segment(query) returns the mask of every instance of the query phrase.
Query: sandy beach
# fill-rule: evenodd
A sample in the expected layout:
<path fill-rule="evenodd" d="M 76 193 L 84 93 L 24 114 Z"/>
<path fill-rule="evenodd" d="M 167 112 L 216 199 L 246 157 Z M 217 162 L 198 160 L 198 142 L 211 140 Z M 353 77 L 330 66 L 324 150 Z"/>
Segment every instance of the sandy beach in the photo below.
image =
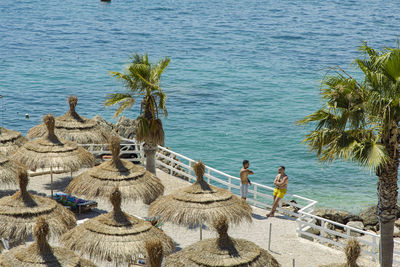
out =
<path fill-rule="evenodd" d="M 345 257 L 343 252 L 317 243 L 306 240 L 297 236 L 296 229 L 297 225 L 295 219 L 281 214 L 276 213 L 276 217 L 267 219 L 265 215 L 267 211 L 253 206 L 253 223 L 245 223 L 235 226 L 230 226 L 228 233 L 235 238 L 240 238 L 252 241 L 264 249 L 268 249 L 268 238 L 270 225 L 272 225 L 272 230 L 270 252 L 279 262 L 283 266 L 293 266 L 293 258 L 295 261 L 295 266 L 318 266 L 322 264 L 339 263 L 345 262 Z M 199 241 L 199 228 L 191 229 L 166 222 L 161 228 L 175 241 L 178 250 Z M 169 175 L 160 170 L 157 170 L 157 175 L 161 180 L 165 187 L 165 194 L 169 194 L 174 190 L 190 185 L 188 182 Z M 31 177 L 28 190 L 36 193 L 50 195 L 50 178 L 48 174 L 39 176 Z M 142 217 L 147 217 L 148 206 L 138 202 L 132 204 L 126 204 L 121 208 L 130 214 Z M 94 217 L 101 213 L 111 210 L 111 206 L 107 203 L 99 202 L 98 208 L 90 212 L 78 215 L 78 219 L 81 220 Z M 54 177 L 54 185 L 55 191 L 63 191 L 71 179 L 69 174 L 56 174 Z M 362 266 L 380 266 L 376 263 L 372 262 L 369 258 L 361 257 L 358 262 Z M 216 237 L 216 233 L 205 226 L 203 228 L 203 239 Z M 2 195 L 12 194 L 15 190 L 2 191 Z M 74 176 L 79 173 L 73 173 Z"/>

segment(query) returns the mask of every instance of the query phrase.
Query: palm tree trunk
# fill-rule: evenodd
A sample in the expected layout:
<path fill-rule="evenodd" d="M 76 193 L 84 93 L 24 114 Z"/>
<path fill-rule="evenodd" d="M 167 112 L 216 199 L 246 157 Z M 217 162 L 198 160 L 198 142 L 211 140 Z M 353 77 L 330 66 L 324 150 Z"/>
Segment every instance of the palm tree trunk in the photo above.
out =
<path fill-rule="evenodd" d="M 393 249 L 394 245 L 393 241 L 394 223 L 396 219 L 396 209 L 398 189 L 397 186 L 397 168 L 388 173 L 385 169 L 379 178 L 378 187 L 378 219 L 379 217 L 381 236 L 380 251 L 381 267 L 391 267 L 393 259 Z M 397 165 L 398 167 L 398 160 Z"/>
<path fill-rule="evenodd" d="M 398 189 L 397 182 L 398 178 L 399 157 L 397 139 L 397 128 L 392 130 L 393 135 L 385 140 L 384 141 L 388 154 L 391 159 L 379 170 L 378 193 L 378 216 L 380 224 L 380 231 L 381 235 L 380 244 L 380 261 L 382 267 L 391 267 L 393 262 L 393 251 L 394 245 L 393 241 L 394 223 L 396 219 L 397 203 Z"/>
<path fill-rule="evenodd" d="M 382 223 L 384 222 L 380 221 L 381 240 L 380 249 L 380 256 L 381 266 L 384 267 L 391 267 L 393 262 L 393 238 L 394 220 L 392 220 L 387 223 Z"/>
<path fill-rule="evenodd" d="M 144 146 L 143 146 L 146 158 L 146 169 L 154 174 L 156 174 L 156 166 L 155 157 L 158 147 L 159 146 L 145 143 Z"/>

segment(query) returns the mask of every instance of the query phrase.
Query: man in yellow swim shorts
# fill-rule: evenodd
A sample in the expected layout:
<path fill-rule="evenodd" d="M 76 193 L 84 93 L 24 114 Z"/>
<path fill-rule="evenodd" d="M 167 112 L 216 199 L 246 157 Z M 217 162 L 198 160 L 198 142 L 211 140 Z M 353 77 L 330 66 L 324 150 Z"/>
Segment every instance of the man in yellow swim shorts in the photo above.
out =
<path fill-rule="evenodd" d="M 276 187 L 273 192 L 273 195 L 274 199 L 272 208 L 270 212 L 265 216 L 269 217 L 273 217 L 276 209 L 281 198 L 282 199 L 283 198 L 287 191 L 287 187 L 289 179 L 287 175 L 285 173 L 285 167 L 281 165 L 278 169 L 278 174 L 274 180 L 274 184 Z"/>

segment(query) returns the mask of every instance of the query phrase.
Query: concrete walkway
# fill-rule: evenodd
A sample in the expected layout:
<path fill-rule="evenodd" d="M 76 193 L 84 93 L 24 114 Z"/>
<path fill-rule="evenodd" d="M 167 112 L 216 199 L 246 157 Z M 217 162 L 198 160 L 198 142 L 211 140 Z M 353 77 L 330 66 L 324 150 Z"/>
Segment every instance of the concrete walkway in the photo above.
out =
<path fill-rule="evenodd" d="M 253 207 L 253 222 L 249 224 L 245 223 L 235 226 L 231 226 L 228 232 L 232 237 L 246 239 L 255 243 L 264 249 L 268 249 L 268 241 L 269 227 L 272 226 L 271 248 L 270 253 L 284 266 L 291 267 L 295 259 L 295 266 L 302 266 L 307 267 L 333 263 L 345 263 L 345 257 L 343 252 L 320 244 L 303 239 L 298 237 L 296 231 L 296 223 L 294 219 L 287 216 L 276 213 L 276 217 L 267 219 L 265 215 L 266 211 L 259 208 Z M 199 240 L 199 228 L 195 229 L 174 225 L 166 222 L 162 228 L 176 243 L 177 248 L 181 249 Z M 177 189 L 190 185 L 190 183 L 157 170 L 157 175 L 161 180 L 165 187 L 165 194 L 168 194 Z M 38 193 L 50 195 L 50 179 L 49 175 L 31 177 L 28 189 Z M 125 212 L 142 217 L 147 217 L 148 206 L 141 203 L 135 203 L 133 204 L 126 204 L 122 208 Z M 97 210 L 77 216 L 79 220 L 93 217 L 105 212 L 111 210 L 111 204 L 104 202 L 100 202 Z M 54 185 L 55 191 L 62 191 L 68 184 L 70 180 L 69 174 L 58 174 L 54 176 Z M 203 239 L 216 237 L 216 233 L 204 226 L 203 235 Z M 380 266 L 374 263 L 367 258 L 360 258 L 358 263 L 362 266 Z M 2 195 L 14 193 L 14 190 L 2 191 Z"/>

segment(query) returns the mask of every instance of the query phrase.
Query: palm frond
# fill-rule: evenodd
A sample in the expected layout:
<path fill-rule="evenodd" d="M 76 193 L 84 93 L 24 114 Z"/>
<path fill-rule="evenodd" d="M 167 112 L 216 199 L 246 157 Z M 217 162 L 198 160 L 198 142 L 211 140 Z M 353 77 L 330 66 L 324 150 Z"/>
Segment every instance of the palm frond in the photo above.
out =
<path fill-rule="evenodd" d="M 164 71 L 170 62 L 171 60 L 167 57 L 165 57 L 165 58 L 159 61 L 156 66 L 155 71 L 156 69 L 156 75 L 158 81 L 161 75 Z"/>
<path fill-rule="evenodd" d="M 383 66 L 384 71 L 387 73 L 390 78 L 392 78 L 393 82 L 397 82 L 400 81 L 400 49 L 392 49 L 394 50 L 390 51 L 390 55 L 384 63 Z"/>
<path fill-rule="evenodd" d="M 316 152 L 319 159 L 324 162 L 330 162 L 339 159 L 357 162 L 361 165 L 376 171 L 385 166 L 396 155 L 388 155 L 387 149 L 394 145 L 386 140 L 398 140 L 398 131 L 393 129 L 398 128 L 400 121 L 400 47 L 378 51 L 364 43 L 360 48 L 363 56 L 353 61 L 364 74 L 364 82 L 359 82 L 343 70 L 337 67 L 332 69 L 335 75 L 325 76 L 321 84 L 324 106 L 298 122 L 300 124 L 310 124 L 315 128 L 307 134 L 303 142 L 307 143 L 311 150 Z"/>
<path fill-rule="evenodd" d="M 387 152 L 384 146 L 380 144 L 373 140 L 365 140 L 364 142 L 358 143 L 354 145 L 352 156 L 355 161 L 359 163 L 363 166 L 367 167 L 373 170 L 375 170 L 381 166 L 389 160 Z"/>
<path fill-rule="evenodd" d="M 116 117 L 120 115 L 120 113 L 121 113 L 126 109 L 128 109 L 132 107 L 135 102 L 135 99 L 133 98 L 127 98 L 125 101 L 121 102 L 119 106 L 114 115 L 114 117 Z"/>
<path fill-rule="evenodd" d="M 129 74 L 117 72 L 112 72 L 111 70 L 110 74 L 118 80 L 122 82 L 127 89 L 133 92 L 137 91 L 139 89 L 138 84 L 139 83 L 135 80 L 133 80 Z M 126 73 L 126 70 L 125 71 Z"/>
<path fill-rule="evenodd" d="M 359 51 L 363 52 L 364 54 L 368 55 L 369 58 L 372 59 L 372 60 L 380 55 L 378 51 L 372 48 L 367 45 L 367 42 L 363 42 L 363 46 L 362 44 L 359 48 Z"/>
<path fill-rule="evenodd" d="M 127 108 L 131 108 L 135 102 L 135 98 L 130 94 L 127 94 L 115 93 L 113 94 L 109 94 L 109 97 L 106 99 L 105 104 L 107 106 L 111 106 L 115 104 L 119 104 L 119 106 L 116 111 L 114 115 L 114 117 L 115 117 L 119 116 L 121 112 L 122 112 Z"/>
<path fill-rule="evenodd" d="M 166 98 L 167 98 L 166 94 L 161 91 L 162 90 L 158 90 L 152 94 L 158 98 L 158 109 L 163 111 L 163 114 L 166 118 L 168 115 L 168 113 L 166 107 Z"/>
<path fill-rule="evenodd" d="M 115 104 L 119 103 L 122 101 L 126 101 L 126 99 L 131 98 L 133 98 L 131 94 L 127 93 L 111 93 L 113 94 L 108 94 L 108 95 L 104 103 L 105 103 L 106 106 L 111 106 Z"/>
<path fill-rule="evenodd" d="M 329 111 L 330 110 L 324 109 L 319 109 L 319 110 L 301 120 L 297 121 L 298 124 L 306 124 L 312 122 L 317 122 L 315 127 L 317 131 L 324 128 L 331 129 L 341 130 L 345 129 L 348 117 L 349 116 L 345 113 L 339 114 L 334 114 Z"/>
<path fill-rule="evenodd" d="M 149 65 L 141 64 L 134 64 L 136 65 L 131 65 L 129 68 L 130 73 L 135 79 L 136 80 L 141 83 L 141 87 L 144 89 L 151 88 L 159 88 L 157 84 L 153 83 L 152 84 L 151 73 L 151 68 Z"/>

